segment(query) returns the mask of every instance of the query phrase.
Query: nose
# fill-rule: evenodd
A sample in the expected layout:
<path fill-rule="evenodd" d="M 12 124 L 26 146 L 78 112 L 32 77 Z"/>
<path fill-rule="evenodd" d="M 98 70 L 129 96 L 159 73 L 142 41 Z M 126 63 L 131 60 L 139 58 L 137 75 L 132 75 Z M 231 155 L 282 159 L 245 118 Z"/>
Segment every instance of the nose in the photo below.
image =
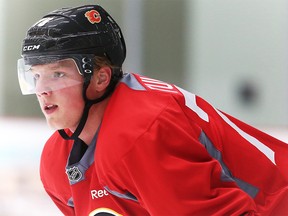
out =
<path fill-rule="evenodd" d="M 43 80 L 39 79 L 39 81 L 38 79 L 35 85 L 35 92 L 37 96 L 45 96 L 43 95 L 47 96 L 51 94 L 52 92 L 51 88 L 46 84 L 48 83 Z"/>
<path fill-rule="evenodd" d="M 38 97 L 51 95 L 51 91 L 43 91 L 39 92 L 36 92 L 36 94 Z"/>

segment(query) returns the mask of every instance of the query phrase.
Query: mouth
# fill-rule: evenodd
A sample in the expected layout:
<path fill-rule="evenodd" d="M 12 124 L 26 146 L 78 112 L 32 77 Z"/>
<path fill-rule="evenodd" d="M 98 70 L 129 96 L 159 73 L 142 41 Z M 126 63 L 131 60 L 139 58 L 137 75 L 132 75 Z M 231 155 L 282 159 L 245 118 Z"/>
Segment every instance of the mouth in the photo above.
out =
<path fill-rule="evenodd" d="M 50 110 L 57 107 L 57 105 L 45 105 L 44 108 L 44 110 Z"/>
<path fill-rule="evenodd" d="M 58 107 L 57 105 L 51 104 L 49 105 L 45 105 L 44 108 L 45 113 L 49 114 L 55 111 Z"/>

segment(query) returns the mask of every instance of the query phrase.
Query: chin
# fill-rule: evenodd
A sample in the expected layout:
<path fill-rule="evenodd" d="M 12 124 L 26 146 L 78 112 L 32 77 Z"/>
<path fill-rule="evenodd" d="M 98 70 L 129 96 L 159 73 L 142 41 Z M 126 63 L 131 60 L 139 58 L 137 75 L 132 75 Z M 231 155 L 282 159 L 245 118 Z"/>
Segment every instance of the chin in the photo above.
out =
<path fill-rule="evenodd" d="M 56 130 L 64 129 L 67 128 L 63 126 L 65 125 L 57 123 L 53 121 L 46 119 L 48 120 L 46 120 L 48 125 L 51 129 Z"/>

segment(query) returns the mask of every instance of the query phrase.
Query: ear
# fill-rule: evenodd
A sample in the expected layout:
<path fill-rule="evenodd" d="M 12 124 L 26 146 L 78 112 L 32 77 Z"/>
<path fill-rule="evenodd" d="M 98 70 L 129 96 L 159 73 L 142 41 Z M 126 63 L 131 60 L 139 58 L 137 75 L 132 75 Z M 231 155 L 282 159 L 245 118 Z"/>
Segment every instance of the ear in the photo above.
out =
<path fill-rule="evenodd" d="M 104 66 L 97 70 L 95 70 L 88 88 L 86 93 L 88 98 L 92 99 L 97 98 L 102 95 L 108 86 L 110 82 L 112 74 L 112 70 L 110 67 L 106 66 Z"/>
<path fill-rule="evenodd" d="M 112 71 L 110 67 L 106 66 L 105 67 L 101 67 L 98 71 L 95 71 L 95 74 L 92 76 L 95 76 L 95 90 L 99 92 L 100 92 L 106 89 L 110 82 L 112 74 Z"/>

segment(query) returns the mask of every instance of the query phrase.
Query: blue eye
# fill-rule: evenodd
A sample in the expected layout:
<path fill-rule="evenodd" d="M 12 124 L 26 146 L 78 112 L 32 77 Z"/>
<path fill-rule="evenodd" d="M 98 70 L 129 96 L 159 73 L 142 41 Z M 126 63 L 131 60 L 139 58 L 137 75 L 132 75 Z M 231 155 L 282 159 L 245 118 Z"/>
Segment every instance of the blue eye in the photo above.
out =
<path fill-rule="evenodd" d="M 61 72 L 54 72 L 53 77 L 54 78 L 60 78 L 64 76 L 65 74 Z"/>
<path fill-rule="evenodd" d="M 35 80 L 38 80 L 40 77 L 40 75 L 38 74 L 34 74 L 33 76 Z"/>

